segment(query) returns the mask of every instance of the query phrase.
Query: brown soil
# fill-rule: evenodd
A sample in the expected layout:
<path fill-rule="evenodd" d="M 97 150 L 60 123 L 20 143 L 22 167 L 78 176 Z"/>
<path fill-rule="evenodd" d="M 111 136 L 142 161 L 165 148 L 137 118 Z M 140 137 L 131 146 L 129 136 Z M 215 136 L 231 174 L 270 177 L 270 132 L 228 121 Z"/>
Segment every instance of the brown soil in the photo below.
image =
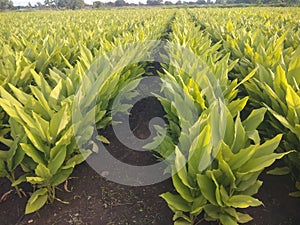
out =
<path fill-rule="evenodd" d="M 154 185 L 141 187 L 130 187 L 117 184 L 109 181 L 99 175 L 85 163 L 77 167 L 69 180 L 67 186 L 70 192 L 65 191 L 63 184 L 58 188 L 57 193 L 58 198 L 70 203 L 66 204 L 56 201 L 51 205 L 47 205 L 38 212 L 24 216 L 24 209 L 27 199 L 23 198 L 21 199 L 14 193 L 10 194 L 6 200 L 0 204 L 0 225 L 27 224 L 41 224 L 46 225 L 50 224 L 67 225 L 71 224 L 78 225 L 88 224 L 93 225 L 145 225 L 149 224 L 160 225 L 172 225 L 172 213 L 159 195 L 164 192 L 174 190 L 170 179 Z M 280 177 L 263 174 L 261 178 L 264 182 L 258 196 L 264 203 L 264 207 L 253 208 L 245 210 L 253 216 L 254 220 L 248 225 L 296 225 L 300 224 L 300 199 L 291 198 L 287 194 L 293 190 L 293 183 L 288 176 Z M 163 110 L 159 103 L 153 98 L 148 98 L 136 104 L 132 111 L 131 123 L 131 127 L 135 128 L 135 134 L 141 138 L 145 138 L 149 136 L 149 131 L 147 127 L 148 121 L 154 116 L 163 116 Z M 149 152 L 139 152 L 128 149 L 119 143 L 113 132 L 111 126 L 102 132 L 112 142 L 107 147 L 111 154 L 125 162 L 140 165 L 147 165 L 155 162 L 156 158 Z M 2 178 L 0 180 L 0 196 L 10 190 L 9 182 Z M 25 192 L 30 193 L 30 189 L 26 184 L 23 188 Z M 204 221 L 199 221 L 198 225 L 213 224 L 217 223 L 208 223 Z"/>

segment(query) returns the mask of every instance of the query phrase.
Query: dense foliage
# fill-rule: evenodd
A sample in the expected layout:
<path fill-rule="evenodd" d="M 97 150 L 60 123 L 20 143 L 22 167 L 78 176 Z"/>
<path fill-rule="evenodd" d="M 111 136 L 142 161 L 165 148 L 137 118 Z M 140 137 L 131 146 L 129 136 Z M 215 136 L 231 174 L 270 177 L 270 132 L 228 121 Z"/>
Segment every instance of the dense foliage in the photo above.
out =
<path fill-rule="evenodd" d="M 167 136 L 161 139 L 161 127 L 156 127 L 158 136 L 146 146 L 168 162 L 167 172 L 172 174 L 172 180 L 176 192 L 161 193 L 174 214 L 174 224 L 193 224 L 197 217 L 204 215 L 205 220 L 219 222 L 226 225 L 247 223 L 252 217 L 237 210 L 244 208 L 258 206 L 264 203 L 254 197 L 263 183 L 258 178 L 262 171 L 276 160 L 283 158 L 286 166 L 268 172 L 274 174 L 291 174 L 295 181 L 295 190 L 291 196 L 300 196 L 300 49 L 299 8 L 250 9 L 159 9 L 40 12 L 8 13 L 0 14 L 0 127 L 0 176 L 8 179 L 19 194 L 19 185 L 24 182 L 31 184 L 34 191 L 27 203 L 26 213 L 37 211 L 47 202 L 58 200 L 55 194 L 56 187 L 67 180 L 75 166 L 97 151 L 93 147 L 98 140 L 107 141 L 104 137 L 99 136 L 93 141 L 94 128 L 86 123 L 74 123 L 72 109 L 77 103 L 74 98 L 81 81 L 87 77 L 87 72 L 99 56 L 118 47 L 123 51 L 128 44 L 151 40 L 160 40 L 168 43 L 163 51 L 157 49 L 161 58 L 168 58 L 168 63 L 160 63 L 157 73 L 163 81 L 168 81 L 162 90 L 163 95 L 157 96 L 164 108 L 168 123 Z M 108 75 L 99 62 L 98 77 L 107 76 L 107 80 L 98 88 L 92 85 L 86 88 L 91 100 L 83 104 L 80 116 L 96 111 L 95 120 L 97 130 L 113 123 L 111 112 L 113 102 L 120 90 L 129 83 L 137 80 L 149 70 L 150 62 L 142 62 L 129 65 Z M 83 131 L 80 141 L 74 139 L 75 130 Z M 196 57 L 190 58 L 180 49 L 185 49 Z M 137 49 L 127 56 L 132 57 L 143 50 Z M 17 168 L 22 174 L 15 177 Z"/>

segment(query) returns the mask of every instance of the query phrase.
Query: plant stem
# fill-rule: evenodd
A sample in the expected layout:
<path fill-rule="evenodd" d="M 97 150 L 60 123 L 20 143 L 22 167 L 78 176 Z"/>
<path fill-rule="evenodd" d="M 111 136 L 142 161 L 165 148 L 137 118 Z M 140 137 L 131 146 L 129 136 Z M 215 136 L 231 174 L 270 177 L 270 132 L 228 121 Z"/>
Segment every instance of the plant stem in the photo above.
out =
<path fill-rule="evenodd" d="M 18 187 L 19 186 L 15 186 L 15 189 L 19 197 L 22 198 L 22 195 Z"/>
<path fill-rule="evenodd" d="M 14 172 L 11 172 L 10 177 L 7 178 L 9 179 L 11 183 L 14 183 L 15 181 L 15 177 Z M 15 189 L 19 197 L 22 198 L 22 195 L 19 189 L 18 184 L 17 186 L 16 184 Z"/>
<path fill-rule="evenodd" d="M 55 188 L 55 186 L 52 186 L 52 190 L 53 196 L 52 195 L 53 201 L 56 197 Z"/>
<path fill-rule="evenodd" d="M 55 196 L 55 186 L 49 186 L 47 187 L 48 191 L 49 195 L 48 193 L 50 203 L 53 203 L 56 197 Z"/>

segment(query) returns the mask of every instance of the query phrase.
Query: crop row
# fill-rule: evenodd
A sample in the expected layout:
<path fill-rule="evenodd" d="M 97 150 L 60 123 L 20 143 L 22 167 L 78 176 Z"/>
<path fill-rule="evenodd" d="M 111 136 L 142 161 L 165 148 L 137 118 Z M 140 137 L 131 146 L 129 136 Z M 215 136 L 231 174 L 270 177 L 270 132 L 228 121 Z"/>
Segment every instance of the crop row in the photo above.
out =
<path fill-rule="evenodd" d="M 291 173 L 295 180 L 297 190 L 291 196 L 299 196 L 300 190 L 300 96 L 299 85 L 300 81 L 299 10 L 295 8 L 287 9 L 275 8 L 270 13 L 268 9 L 166 9 L 112 10 L 69 12 L 8 13 L 0 15 L 0 63 L 0 143 L 0 176 L 8 178 L 21 197 L 19 186 L 22 182 L 30 183 L 34 190 L 26 206 L 25 213 L 31 213 L 38 210 L 47 202 L 58 200 L 55 194 L 56 187 L 67 180 L 76 165 L 98 151 L 96 147 L 99 142 L 107 142 L 106 137 L 94 133 L 112 123 L 112 114 L 119 112 L 128 112 L 128 105 L 121 103 L 112 109 L 119 93 L 127 87 L 125 97 L 129 100 L 138 94 L 134 90 L 141 78 L 152 64 L 147 61 L 159 59 L 159 68 L 154 68 L 163 83 L 160 94 L 156 94 L 166 113 L 167 125 L 166 135 L 162 135 L 163 127 L 155 126 L 157 137 L 144 147 L 157 153 L 168 165 L 166 172 L 171 174 L 176 193 L 167 192 L 161 195 L 174 213 L 174 224 L 193 224 L 201 214 L 209 221 L 218 221 L 226 225 L 245 223 L 252 219 L 250 215 L 242 213 L 238 209 L 262 205 L 261 201 L 253 197 L 259 190 L 262 184 L 258 177 L 265 168 L 273 164 L 276 159 L 284 158 L 287 166 L 268 171 L 273 174 L 284 174 Z M 22 170 L 22 174 L 16 178 L 16 169 Z"/>

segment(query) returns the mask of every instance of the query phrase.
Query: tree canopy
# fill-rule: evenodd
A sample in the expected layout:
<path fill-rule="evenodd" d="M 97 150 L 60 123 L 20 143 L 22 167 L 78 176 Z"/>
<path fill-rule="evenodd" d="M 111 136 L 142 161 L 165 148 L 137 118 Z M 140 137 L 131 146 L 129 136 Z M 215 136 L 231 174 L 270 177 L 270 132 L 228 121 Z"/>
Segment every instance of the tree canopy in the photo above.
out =
<path fill-rule="evenodd" d="M 0 10 L 11 9 L 13 8 L 13 2 L 10 0 L 0 0 Z"/>

